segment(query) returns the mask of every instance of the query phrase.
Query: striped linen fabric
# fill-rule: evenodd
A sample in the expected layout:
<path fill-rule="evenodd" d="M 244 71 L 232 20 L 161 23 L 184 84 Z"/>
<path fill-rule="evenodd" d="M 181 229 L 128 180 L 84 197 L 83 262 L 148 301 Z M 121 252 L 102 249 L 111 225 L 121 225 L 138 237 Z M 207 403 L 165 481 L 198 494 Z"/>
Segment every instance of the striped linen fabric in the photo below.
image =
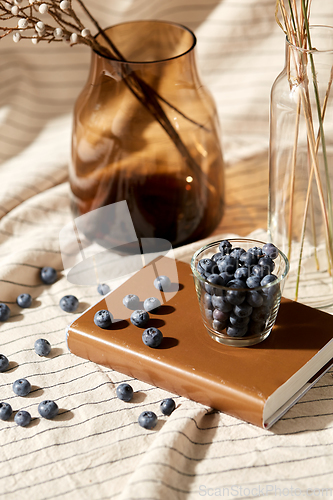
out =
<path fill-rule="evenodd" d="M 65 43 L 39 44 L 35 46 L 24 40 L 15 45 L 9 36 L 0 42 L 0 300 L 11 308 L 11 318 L 0 326 L 1 351 L 10 361 L 9 369 L 0 376 L 1 400 L 11 404 L 14 411 L 25 409 L 31 413 L 33 422 L 26 428 L 17 427 L 12 418 L 0 424 L 0 499 L 13 500 L 22 497 L 37 500 L 54 499 L 179 499 L 194 500 L 203 497 L 245 498 L 279 496 L 332 496 L 333 445 L 332 372 L 327 373 L 314 388 L 269 431 L 264 430 L 91 362 L 75 357 L 67 351 L 65 329 L 75 316 L 100 299 L 95 286 L 76 286 L 69 283 L 63 272 L 58 238 L 60 229 L 71 220 L 67 175 L 70 150 L 72 108 L 89 70 L 90 53 L 86 46 L 68 47 Z M 203 80 L 213 93 L 220 117 L 224 153 L 230 167 L 239 160 L 265 153 L 268 143 L 269 89 L 284 63 L 284 36 L 274 19 L 275 0 L 171 0 L 167 2 L 138 0 L 90 0 L 85 3 L 103 27 L 127 20 L 158 19 L 179 22 L 193 29 L 198 39 L 197 49 L 198 63 Z M 331 0 L 313 0 L 313 22 L 333 24 L 333 6 Z M 38 418 L 38 403 L 46 399 L 56 400 L 60 414 L 51 421 Z M 141 428 L 136 421 L 143 410 L 154 410 L 158 416 L 158 426 L 152 432 Z M 75 294 L 81 302 L 74 315 L 60 310 L 59 299 L 66 294 Z M 56 267 L 59 280 L 51 286 L 40 284 L 39 269 L 47 265 Z M 122 382 L 130 382 L 135 392 L 132 402 L 125 403 L 116 398 L 116 386 Z M 12 382 L 25 377 L 32 383 L 32 392 L 25 398 L 13 394 Z M 45 358 L 36 356 L 33 347 L 37 338 L 46 338 L 52 345 L 51 355 Z M 164 397 L 174 397 L 177 408 L 168 418 L 161 414 L 159 404 Z M 203 241 L 175 250 L 175 256 L 187 261 Z M 32 308 L 20 309 L 16 304 L 16 296 L 26 292 L 33 296 Z M 264 230 L 255 235 L 264 238 Z"/>

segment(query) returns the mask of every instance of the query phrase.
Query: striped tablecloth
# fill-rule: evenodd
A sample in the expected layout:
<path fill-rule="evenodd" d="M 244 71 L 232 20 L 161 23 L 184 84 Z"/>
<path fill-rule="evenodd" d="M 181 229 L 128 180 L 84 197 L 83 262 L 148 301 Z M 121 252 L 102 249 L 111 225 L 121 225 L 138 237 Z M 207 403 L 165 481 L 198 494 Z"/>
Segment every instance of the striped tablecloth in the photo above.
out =
<path fill-rule="evenodd" d="M 316 386 L 268 432 L 190 401 L 76 357 L 68 352 L 65 341 L 65 327 L 75 316 L 59 309 L 59 299 L 66 294 L 74 294 L 80 299 L 79 314 L 99 299 L 95 286 L 73 286 L 63 274 L 58 236 L 62 227 L 71 220 L 67 174 L 70 145 L 72 107 L 87 75 L 90 55 L 85 47 L 70 48 L 62 44 L 32 46 L 27 41 L 14 44 L 8 36 L 0 42 L 0 301 L 9 304 L 12 318 L 0 325 L 1 352 L 10 360 L 9 371 L 0 374 L 1 400 L 9 402 L 14 410 L 27 409 L 34 419 L 27 428 L 18 427 L 12 419 L 0 424 L 0 498 L 15 500 L 19 498 L 44 499 L 179 499 L 193 500 L 203 497 L 247 498 L 278 496 L 333 496 L 333 387 L 332 372 L 326 374 Z M 224 153 L 230 168 L 237 161 L 266 152 L 268 141 L 268 103 L 271 84 L 284 64 L 284 37 L 274 20 L 275 0 L 225 0 L 215 1 L 171 0 L 167 2 L 136 0 L 94 0 L 86 3 L 103 26 L 126 20 L 155 18 L 180 22 L 192 28 L 198 37 L 198 62 L 204 80 L 213 93 L 220 115 Z M 313 22 L 333 23 L 332 0 L 313 0 Z M 37 406 L 43 399 L 54 399 L 60 407 L 59 416 L 50 421 L 38 417 Z M 145 409 L 157 412 L 160 421 L 154 431 L 147 431 L 137 424 L 138 415 Z M 41 285 L 38 270 L 45 265 L 55 266 L 60 276 L 52 286 Z M 133 400 L 126 404 L 116 397 L 115 387 L 122 381 L 130 382 L 135 392 Z M 25 398 L 14 395 L 11 384 L 22 376 L 32 383 L 32 392 Z M 50 356 L 40 359 L 32 349 L 37 338 L 47 338 L 53 346 Z M 178 406 L 170 417 L 164 417 L 159 410 L 160 400 L 173 395 Z M 32 308 L 22 310 L 15 304 L 16 297 L 25 291 L 33 296 Z M 201 242 L 175 250 L 176 257 L 187 260 Z"/>

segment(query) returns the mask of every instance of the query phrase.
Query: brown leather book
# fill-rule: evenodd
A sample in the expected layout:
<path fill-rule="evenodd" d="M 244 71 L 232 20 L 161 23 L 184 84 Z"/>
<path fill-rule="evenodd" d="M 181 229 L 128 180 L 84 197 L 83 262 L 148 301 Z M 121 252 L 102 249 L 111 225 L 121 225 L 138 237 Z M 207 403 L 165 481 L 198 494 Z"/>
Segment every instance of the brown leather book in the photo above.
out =
<path fill-rule="evenodd" d="M 69 325 L 67 331 L 67 346 L 73 354 L 111 368 L 176 394 L 186 397 L 259 426 L 269 428 L 333 365 L 333 316 L 329 314 L 286 299 L 282 300 L 276 323 L 269 337 L 261 343 L 250 347 L 233 347 L 221 345 L 210 337 L 202 322 L 190 266 L 177 260 L 171 290 L 165 294 L 154 287 L 155 276 L 170 273 L 172 259 L 165 257 L 147 265 L 85 312 Z M 133 325 L 129 319 L 132 312 L 123 305 L 123 298 L 128 294 L 137 294 L 142 301 L 149 297 L 161 298 L 162 305 L 156 314 L 150 313 L 149 326 L 157 326 L 163 332 L 163 340 L 159 348 L 150 348 L 142 342 L 143 329 Z M 100 309 L 108 309 L 116 320 L 109 329 L 98 328 L 94 323 L 94 315 Z"/>

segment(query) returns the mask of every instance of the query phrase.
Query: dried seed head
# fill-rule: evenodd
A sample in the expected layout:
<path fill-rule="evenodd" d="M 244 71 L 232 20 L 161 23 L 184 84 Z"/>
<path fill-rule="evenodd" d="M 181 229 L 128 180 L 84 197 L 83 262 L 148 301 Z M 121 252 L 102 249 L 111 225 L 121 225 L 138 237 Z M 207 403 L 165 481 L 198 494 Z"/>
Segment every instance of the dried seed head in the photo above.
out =
<path fill-rule="evenodd" d="M 60 9 L 64 11 L 66 11 L 70 9 L 70 2 L 67 0 L 62 0 L 60 3 Z"/>
<path fill-rule="evenodd" d="M 23 18 L 20 18 L 18 22 L 18 27 L 22 29 L 24 29 L 28 27 L 28 23 L 27 19 Z"/>
<path fill-rule="evenodd" d="M 63 30 L 60 28 L 56 28 L 53 33 L 55 38 L 58 39 L 62 38 L 63 36 Z"/>
<path fill-rule="evenodd" d="M 41 34 L 45 31 L 45 25 L 42 21 L 38 21 L 36 24 L 35 28 L 38 33 Z"/>
<path fill-rule="evenodd" d="M 46 3 L 42 3 L 39 7 L 39 12 L 42 14 L 44 14 L 48 12 L 48 5 Z"/>
<path fill-rule="evenodd" d="M 20 41 L 21 37 L 20 33 L 19 32 L 15 32 L 14 34 L 13 32 L 13 40 L 16 44 L 17 43 Z"/>
<path fill-rule="evenodd" d="M 19 12 L 19 7 L 15 5 L 16 6 L 12 6 L 11 9 L 11 13 L 15 16 L 17 16 Z"/>
<path fill-rule="evenodd" d="M 77 43 L 78 39 L 78 35 L 76 33 L 72 33 L 70 37 L 70 42 L 74 44 L 75 43 Z"/>
<path fill-rule="evenodd" d="M 81 36 L 85 38 L 89 36 L 90 36 L 90 30 L 88 28 L 84 28 L 81 32 Z"/>

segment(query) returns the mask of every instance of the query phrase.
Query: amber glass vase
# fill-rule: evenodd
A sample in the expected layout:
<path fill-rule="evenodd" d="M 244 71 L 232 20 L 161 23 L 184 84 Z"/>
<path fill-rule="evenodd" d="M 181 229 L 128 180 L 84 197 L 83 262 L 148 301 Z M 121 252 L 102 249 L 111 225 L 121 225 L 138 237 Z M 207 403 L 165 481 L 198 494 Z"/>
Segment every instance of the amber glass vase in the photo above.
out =
<path fill-rule="evenodd" d="M 176 246 L 208 236 L 218 224 L 222 216 L 224 207 L 224 167 L 216 108 L 211 96 L 199 79 L 195 59 L 196 38 L 190 30 L 180 25 L 159 21 L 140 21 L 120 24 L 107 29 L 105 33 L 121 54 L 122 60 L 108 58 L 97 52 L 92 52 L 91 67 L 87 83 L 77 100 L 74 113 L 72 144 L 72 160 L 70 168 L 70 182 L 74 215 L 78 216 L 98 208 L 123 200 L 127 202 L 138 238 L 149 237 L 166 239 Z M 99 34 L 97 40 L 106 47 L 108 42 Z M 109 221 L 111 233 L 113 224 L 118 221 Z"/>

